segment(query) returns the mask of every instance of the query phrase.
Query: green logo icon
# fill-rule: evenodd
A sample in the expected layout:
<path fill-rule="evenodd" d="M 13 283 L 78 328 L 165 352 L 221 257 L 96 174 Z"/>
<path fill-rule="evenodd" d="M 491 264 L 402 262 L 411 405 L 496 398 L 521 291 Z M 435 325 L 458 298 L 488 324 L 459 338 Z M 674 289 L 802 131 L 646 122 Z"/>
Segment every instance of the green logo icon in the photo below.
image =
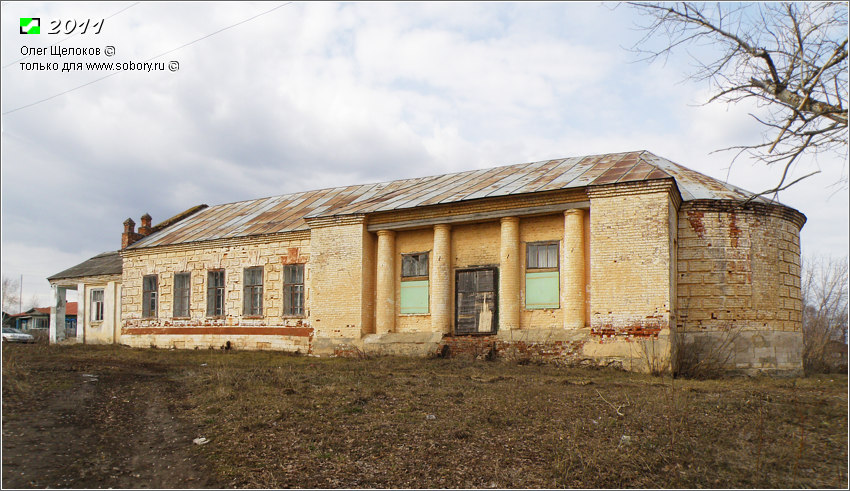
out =
<path fill-rule="evenodd" d="M 40 18 L 20 18 L 20 34 L 40 34 Z"/>

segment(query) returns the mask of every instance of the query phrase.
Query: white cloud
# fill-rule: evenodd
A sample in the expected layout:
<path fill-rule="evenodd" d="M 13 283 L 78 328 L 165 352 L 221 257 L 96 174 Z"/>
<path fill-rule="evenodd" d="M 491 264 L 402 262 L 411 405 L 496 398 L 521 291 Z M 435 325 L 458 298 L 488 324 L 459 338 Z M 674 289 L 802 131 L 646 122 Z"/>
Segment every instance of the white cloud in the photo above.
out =
<path fill-rule="evenodd" d="M 3 116 L 2 157 L 3 274 L 14 276 L 49 256 L 52 262 L 37 269 L 45 277 L 118 245 L 122 220 L 149 212 L 157 221 L 200 203 L 215 204 L 333 186 L 381 181 L 577 155 L 646 149 L 717 178 L 724 178 L 731 155 L 709 152 L 759 136 L 744 107 L 697 106 L 707 95 L 700 85 L 682 81 L 687 67 L 672 57 L 667 65 L 638 63 L 625 49 L 641 34 L 630 29 L 633 19 L 629 9 L 594 3 L 293 3 L 156 60 L 181 62 L 179 72 L 124 72 L 39 105 Z M 116 46 L 114 61 L 141 61 L 269 9 L 276 4 L 144 2 L 108 20 L 101 35 L 74 36 L 62 46 Z M 847 249 L 847 192 L 828 199 L 823 190 L 835 173 L 825 173 L 783 193 L 780 198 L 810 216 L 803 233 L 806 249 L 841 252 Z M 18 60 L 23 40 L 14 21 L 16 16 L 102 18 L 127 7 L 129 3 L 8 3 L 2 5 L 2 63 Z M 97 79 L 103 72 L 56 73 L 24 71 L 17 65 L 3 70 L 2 109 L 6 111 Z M 779 176 L 745 159 L 731 168 L 730 182 L 756 191 Z M 46 46 L 58 38 L 44 35 L 24 40 L 34 46 Z M 824 156 L 820 166 L 830 170 L 838 164 Z M 795 172 L 800 175 L 815 164 L 805 162 Z"/>

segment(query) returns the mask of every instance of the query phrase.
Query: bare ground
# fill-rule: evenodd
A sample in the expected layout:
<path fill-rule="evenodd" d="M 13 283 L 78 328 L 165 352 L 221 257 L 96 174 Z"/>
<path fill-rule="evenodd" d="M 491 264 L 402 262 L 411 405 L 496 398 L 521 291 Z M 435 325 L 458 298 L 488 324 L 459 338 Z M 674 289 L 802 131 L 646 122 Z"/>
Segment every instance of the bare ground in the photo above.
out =
<path fill-rule="evenodd" d="M 566 487 L 635 488 L 728 488 L 847 487 L 847 374 L 789 379 L 759 378 L 706 381 L 678 380 L 606 370 L 583 370 L 506 361 L 379 359 L 319 359 L 268 352 L 179 351 L 80 346 L 3 346 L 3 487 L 118 488 L 292 487 L 333 488 L 543 488 Z M 199 435 L 211 441 L 200 447 L 191 442 Z"/>
<path fill-rule="evenodd" d="M 134 363 L 127 364 L 118 359 L 117 363 L 59 366 L 34 366 L 33 379 L 44 385 L 29 397 L 3 397 L 3 433 L 2 488 L 195 488 L 216 486 L 202 464 L 204 460 L 193 443 L 197 430 L 181 413 L 185 389 L 170 379 L 164 367 Z"/>

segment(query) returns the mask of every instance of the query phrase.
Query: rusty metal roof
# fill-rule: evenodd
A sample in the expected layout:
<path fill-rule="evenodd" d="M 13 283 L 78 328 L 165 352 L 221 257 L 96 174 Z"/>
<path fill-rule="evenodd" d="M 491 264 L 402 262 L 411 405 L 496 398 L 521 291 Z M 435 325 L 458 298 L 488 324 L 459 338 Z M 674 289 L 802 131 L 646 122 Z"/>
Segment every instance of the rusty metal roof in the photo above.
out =
<path fill-rule="evenodd" d="M 131 245 L 129 249 L 267 234 L 308 229 L 305 218 L 340 215 L 363 214 L 487 198 L 608 184 L 668 178 L 674 178 L 684 201 L 700 199 L 741 200 L 751 197 L 752 193 L 689 169 L 646 151 L 631 152 L 567 158 L 380 183 L 333 188 L 212 206 L 144 238 Z M 765 203 L 776 203 L 758 196 L 754 201 Z"/>
<path fill-rule="evenodd" d="M 106 275 L 122 274 L 122 259 L 119 251 L 112 251 L 99 254 L 79 264 L 47 278 L 49 281 L 61 279 L 82 277 Z"/>

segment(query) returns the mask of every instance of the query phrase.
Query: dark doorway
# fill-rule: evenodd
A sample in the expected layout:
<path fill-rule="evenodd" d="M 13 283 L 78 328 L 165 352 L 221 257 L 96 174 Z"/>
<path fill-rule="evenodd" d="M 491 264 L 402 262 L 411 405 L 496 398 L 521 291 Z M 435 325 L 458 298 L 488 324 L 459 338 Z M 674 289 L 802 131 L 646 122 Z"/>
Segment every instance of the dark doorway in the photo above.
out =
<path fill-rule="evenodd" d="M 491 334 L 497 332 L 498 318 L 497 310 L 498 306 L 497 296 L 498 292 L 498 269 L 494 267 L 456 271 L 456 309 L 455 334 Z"/>

